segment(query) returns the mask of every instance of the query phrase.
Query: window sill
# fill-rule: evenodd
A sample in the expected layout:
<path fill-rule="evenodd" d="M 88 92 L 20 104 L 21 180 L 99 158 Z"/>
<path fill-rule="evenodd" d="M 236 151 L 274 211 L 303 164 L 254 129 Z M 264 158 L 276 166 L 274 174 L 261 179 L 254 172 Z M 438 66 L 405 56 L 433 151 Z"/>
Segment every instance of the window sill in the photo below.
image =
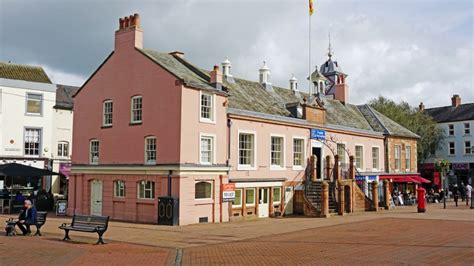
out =
<path fill-rule="evenodd" d="M 152 161 L 154 162 L 145 162 L 144 165 L 147 166 L 155 166 L 157 164 L 156 161 Z"/>
<path fill-rule="evenodd" d="M 138 121 L 140 122 L 131 122 L 130 121 L 129 126 L 137 126 L 142 125 L 142 121 Z"/>
<path fill-rule="evenodd" d="M 252 171 L 257 170 L 256 167 L 252 166 L 242 165 L 238 165 L 237 168 L 238 171 Z"/>
<path fill-rule="evenodd" d="M 200 118 L 199 122 L 204 123 L 211 124 L 215 124 L 217 123 L 213 120 L 205 119 L 204 118 Z"/>
<path fill-rule="evenodd" d="M 273 171 L 279 171 L 286 170 L 286 169 L 285 167 L 277 166 L 270 166 L 270 170 Z"/>
<path fill-rule="evenodd" d="M 136 203 L 149 204 L 155 204 L 155 200 L 153 199 L 146 199 L 138 198 L 136 202 Z"/>
<path fill-rule="evenodd" d="M 126 200 L 126 198 L 124 197 L 113 197 L 112 201 L 115 202 L 125 202 Z"/>
<path fill-rule="evenodd" d="M 108 128 L 112 128 L 112 125 L 102 125 L 101 128 L 104 129 Z"/>
<path fill-rule="evenodd" d="M 300 171 L 305 170 L 305 167 L 301 166 L 294 166 L 293 165 L 292 170 L 296 171 Z"/>
<path fill-rule="evenodd" d="M 41 113 L 25 113 L 25 116 L 41 117 L 44 115 Z"/>
<path fill-rule="evenodd" d="M 195 205 L 204 205 L 213 204 L 214 202 L 215 201 L 211 198 L 208 198 L 204 199 L 195 199 Z"/>

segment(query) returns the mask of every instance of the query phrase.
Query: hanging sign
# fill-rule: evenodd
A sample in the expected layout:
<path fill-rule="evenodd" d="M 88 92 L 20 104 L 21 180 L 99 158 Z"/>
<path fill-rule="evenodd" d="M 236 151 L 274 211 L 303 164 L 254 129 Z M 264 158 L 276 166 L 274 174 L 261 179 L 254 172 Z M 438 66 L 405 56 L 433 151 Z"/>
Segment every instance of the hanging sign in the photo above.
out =
<path fill-rule="evenodd" d="M 235 183 L 230 183 L 228 184 L 222 184 L 222 202 L 230 202 L 234 200 L 235 198 Z"/>
<path fill-rule="evenodd" d="M 315 129 L 311 129 L 311 132 L 310 133 L 311 139 L 321 140 L 325 140 L 325 130 Z"/>

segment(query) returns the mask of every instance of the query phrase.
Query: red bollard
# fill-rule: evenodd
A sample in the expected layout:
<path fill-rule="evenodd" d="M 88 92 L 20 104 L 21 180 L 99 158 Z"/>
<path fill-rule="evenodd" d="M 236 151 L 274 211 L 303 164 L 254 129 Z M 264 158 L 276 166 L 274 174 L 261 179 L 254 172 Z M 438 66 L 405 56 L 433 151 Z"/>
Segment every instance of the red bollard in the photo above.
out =
<path fill-rule="evenodd" d="M 425 196 L 426 190 L 423 188 L 421 187 L 417 189 L 418 197 L 417 195 L 418 203 L 418 212 L 425 212 L 426 210 L 426 201 Z"/>

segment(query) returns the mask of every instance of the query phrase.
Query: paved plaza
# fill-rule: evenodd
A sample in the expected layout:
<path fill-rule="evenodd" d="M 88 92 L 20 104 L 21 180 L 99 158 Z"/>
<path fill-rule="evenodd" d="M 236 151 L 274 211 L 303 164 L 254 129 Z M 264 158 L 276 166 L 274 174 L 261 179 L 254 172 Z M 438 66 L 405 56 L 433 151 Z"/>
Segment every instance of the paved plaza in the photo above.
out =
<path fill-rule="evenodd" d="M 427 213 L 422 214 L 416 213 L 416 207 L 404 207 L 389 211 L 352 214 L 342 217 L 338 216 L 327 219 L 298 217 L 217 224 L 206 224 L 177 227 L 111 222 L 105 237 L 106 245 L 94 245 L 97 235 L 71 232 L 72 241 L 68 242 L 61 241 L 63 233 L 56 227 L 70 218 L 50 217 L 43 229 L 43 237 L 0 237 L 0 265 L 200 265 L 280 265 L 347 264 L 394 265 L 405 264 L 474 265 L 474 211 L 463 204 L 456 208 L 450 203 L 447 209 L 442 209 L 442 204 L 429 205 Z M 2 215 L 0 219 L 6 220 L 7 215 Z"/>

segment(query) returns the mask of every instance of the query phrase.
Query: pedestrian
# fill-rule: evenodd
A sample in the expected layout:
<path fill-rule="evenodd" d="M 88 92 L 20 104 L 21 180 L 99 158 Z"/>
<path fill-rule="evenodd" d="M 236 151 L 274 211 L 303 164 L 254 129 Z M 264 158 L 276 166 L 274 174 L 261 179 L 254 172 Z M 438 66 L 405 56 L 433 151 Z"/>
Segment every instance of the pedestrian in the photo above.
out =
<path fill-rule="evenodd" d="M 462 202 L 464 202 L 466 194 L 466 188 L 463 182 L 461 182 L 461 184 L 459 188 L 459 191 L 461 196 Z"/>
<path fill-rule="evenodd" d="M 468 200 L 472 200 L 471 196 L 473 195 L 471 195 L 472 191 L 472 187 L 469 183 L 466 187 L 466 196 Z"/>
<path fill-rule="evenodd" d="M 456 207 L 458 206 L 458 200 L 459 194 L 458 196 L 459 192 L 458 186 L 456 183 L 453 187 L 452 192 Z"/>

